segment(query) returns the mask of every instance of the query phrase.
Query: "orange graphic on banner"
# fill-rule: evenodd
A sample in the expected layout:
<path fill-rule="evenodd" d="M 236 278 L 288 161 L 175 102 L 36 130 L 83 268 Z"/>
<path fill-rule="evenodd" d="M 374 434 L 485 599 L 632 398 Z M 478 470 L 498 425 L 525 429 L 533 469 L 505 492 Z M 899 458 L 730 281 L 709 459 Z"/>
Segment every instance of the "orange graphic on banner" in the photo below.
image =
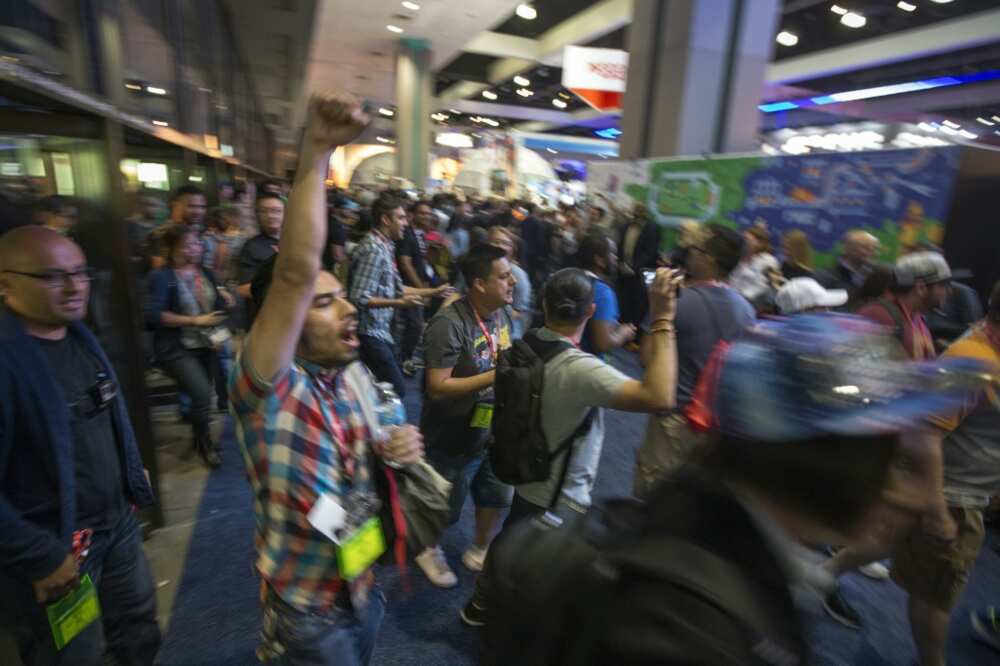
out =
<path fill-rule="evenodd" d="M 570 88 L 571 91 L 586 102 L 596 110 L 604 112 L 618 110 L 622 108 L 623 93 L 606 91 L 576 88 Z"/>

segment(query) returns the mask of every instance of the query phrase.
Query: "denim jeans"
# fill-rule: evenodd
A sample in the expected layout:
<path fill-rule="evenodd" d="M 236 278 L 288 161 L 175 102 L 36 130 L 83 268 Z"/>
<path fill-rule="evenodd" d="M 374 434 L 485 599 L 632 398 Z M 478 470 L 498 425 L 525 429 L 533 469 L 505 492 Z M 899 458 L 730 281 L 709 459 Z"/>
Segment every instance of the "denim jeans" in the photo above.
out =
<path fill-rule="evenodd" d="M 397 395 L 402 399 L 405 395 L 405 386 L 402 371 L 394 349 L 390 344 L 381 339 L 366 335 L 359 335 L 361 360 L 369 369 L 379 382 L 388 382 L 392 384 Z"/>
<path fill-rule="evenodd" d="M 177 383 L 179 392 L 187 395 L 190 400 L 190 416 L 195 427 L 206 427 L 210 424 L 215 394 L 213 379 L 216 375 L 214 353 L 211 349 L 201 349 L 197 350 L 185 350 L 181 357 L 160 363 L 161 370 Z"/>
<path fill-rule="evenodd" d="M 147 666 L 152 664 L 160 647 L 161 639 L 156 617 L 155 590 L 149 567 L 142 548 L 141 532 L 134 512 L 129 508 L 112 530 L 99 531 L 94 534 L 89 552 L 81 567 L 81 575 L 89 574 L 98 594 L 102 617 L 86 628 L 60 651 L 56 651 L 44 607 L 35 601 L 32 585 L 21 582 L 12 597 L 5 596 L 4 605 L 11 603 L 15 616 L 11 630 L 16 640 L 21 659 L 25 666 L 100 666 L 105 663 L 105 652 L 110 653 L 118 666 Z"/>
<path fill-rule="evenodd" d="M 289 605 L 268 586 L 264 604 L 263 643 L 258 653 L 266 663 L 278 666 L 367 666 L 372 656 L 375 640 L 383 619 L 385 610 L 385 598 L 377 586 L 370 590 L 367 604 L 359 615 L 351 609 L 338 607 L 325 614 L 304 612 Z M 260 652 L 273 654 L 278 651 L 281 656 L 265 657 Z"/>

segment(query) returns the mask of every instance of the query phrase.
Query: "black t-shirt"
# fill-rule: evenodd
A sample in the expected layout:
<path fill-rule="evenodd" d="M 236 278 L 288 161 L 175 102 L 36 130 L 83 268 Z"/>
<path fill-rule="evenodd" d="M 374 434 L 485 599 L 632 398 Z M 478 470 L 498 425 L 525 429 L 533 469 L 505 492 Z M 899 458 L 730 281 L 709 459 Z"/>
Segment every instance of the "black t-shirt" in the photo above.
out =
<path fill-rule="evenodd" d="M 415 272 L 421 279 L 427 282 L 428 278 L 426 267 L 425 258 L 415 231 L 411 226 L 406 226 L 403 238 L 395 243 L 397 264 L 400 268 L 400 274 L 404 282 L 408 286 L 418 286 L 411 283 L 404 271 L 401 268 L 401 258 L 406 256 L 411 258 Z"/>
<path fill-rule="evenodd" d="M 333 270 L 335 264 L 333 254 L 330 248 L 331 245 L 337 245 L 345 248 L 347 241 L 347 231 L 345 226 L 341 221 L 333 212 L 328 215 L 327 238 L 323 251 L 322 259 L 323 265 L 326 270 Z"/>
<path fill-rule="evenodd" d="M 75 471 L 78 528 L 109 529 L 115 525 L 125 509 L 125 500 L 121 457 L 116 439 L 110 404 L 99 410 L 90 396 L 90 390 L 99 381 L 107 378 L 98 359 L 72 334 L 67 334 L 62 340 L 54 341 L 35 338 L 54 371 L 66 404 L 78 406 L 69 408 Z"/>
<path fill-rule="evenodd" d="M 471 377 L 490 371 L 495 365 L 489 344 L 467 299 L 463 299 L 440 311 L 432 318 L 424 334 L 426 368 L 453 368 L 452 376 L 456 378 Z M 493 391 L 491 387 L 475 394 L 435 401 L 426 396 L 422 406 L 421 428 L 428 450 L 432 449 L 447 455 L 473 457 L 484 451 L 490 428 L 472 428 L 472 420 L 478 403 L 493 404 Z M 491 317 L 483 320 L 483 324 L 495 341 L 498 352 L 511 346 L 512 323 L 506 308 L 502 308 Z"/>
<path fill-rule="evenodd" d="M 258 268 L 277 253 L 279 241 L 264 234 L 260 234 L 250 239 L 243 246 L 239 255 L 237 280 L 239 284 L 246 284 L 251 282 Z"/>

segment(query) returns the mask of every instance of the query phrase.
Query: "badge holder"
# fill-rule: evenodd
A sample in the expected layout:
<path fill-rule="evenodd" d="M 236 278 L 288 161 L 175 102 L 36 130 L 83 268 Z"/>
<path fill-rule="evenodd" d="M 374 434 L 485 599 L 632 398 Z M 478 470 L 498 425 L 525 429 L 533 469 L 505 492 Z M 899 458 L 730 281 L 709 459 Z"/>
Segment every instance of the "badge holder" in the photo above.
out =
<path fill-rule="evenodd" d="M 477 403 L 474 410 L 471 421 L 470 426 L 475 429 L 489 429 L 491 426 L 494 408 L 493 404 L 485 403 Z"/>
<path fill-rule="evenodd" d="M 46 612 L 57 650 L 61 650 L 87 627 L 99 618 L 101 614 L 100 607 L 96 591 L 88 573 L 82 577 L 79 588 L 61 599 L 46 606 Z"/>

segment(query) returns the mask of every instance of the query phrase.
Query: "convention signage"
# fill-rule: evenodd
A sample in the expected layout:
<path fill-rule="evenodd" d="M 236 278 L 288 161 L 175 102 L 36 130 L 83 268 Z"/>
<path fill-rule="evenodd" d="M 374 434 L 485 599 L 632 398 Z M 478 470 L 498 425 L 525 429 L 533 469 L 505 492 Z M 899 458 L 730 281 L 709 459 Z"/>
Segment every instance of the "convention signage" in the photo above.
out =
<path fill-rule="evenodd" d="M 564 49 L 563 64 L 563 85 L 595 109 L 603 112 L 620 111 L 627 81 L 628 53 L 622 50 L 568 46 Z"/>

